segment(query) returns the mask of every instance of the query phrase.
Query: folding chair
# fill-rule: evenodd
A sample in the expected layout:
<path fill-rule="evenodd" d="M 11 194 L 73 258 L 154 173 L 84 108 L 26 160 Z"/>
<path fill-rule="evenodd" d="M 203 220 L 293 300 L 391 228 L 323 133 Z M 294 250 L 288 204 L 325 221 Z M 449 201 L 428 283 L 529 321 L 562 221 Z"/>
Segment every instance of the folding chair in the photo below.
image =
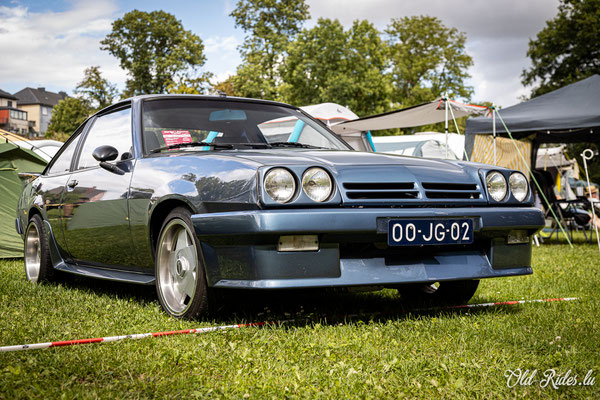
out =
<path fill-rule="evenodd" d="M 560 228 L 558 224 L 559 222 L 567 232 L 568 230 L 571 241 L 573 237 L 572 232 L 582 230 L 586 239 L 589 240 L 587 234 L 587 227 L 591 219 L 589 213 L 580 211 L 586 206 L 581 199 L 571 200 L 558 199 L 554 191 L 552 175 L 547 171 L 542 171 L 536 170 L 533 173 L 541 188 L 543 193 L 550 204 L 550 209 L 547 204 L 543 203 L 544 217 L 546 221 L 546 227 L 539 233 L 542 239 L 550 239 L 556 232 L 556 239 L 558 244 Z M 553 217 L 552 210 L 558 219 L 558 223 Z"/>

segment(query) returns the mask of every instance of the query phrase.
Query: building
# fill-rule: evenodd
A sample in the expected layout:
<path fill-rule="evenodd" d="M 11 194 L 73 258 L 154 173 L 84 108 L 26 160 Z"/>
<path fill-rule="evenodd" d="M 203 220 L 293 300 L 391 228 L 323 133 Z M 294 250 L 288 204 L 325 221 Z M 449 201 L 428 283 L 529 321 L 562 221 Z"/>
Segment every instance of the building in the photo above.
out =
<path fill-rule="evenodd" d="M 7 131 L 17 133 L 23 135 L 28 135 L 31 123 L 28 120 L 28 115 L 26 111 L 17 108 L 17 104 L 18 100 L 16 96 L 2 90 L 0 90 L 0 129 L 3 129 Z"/>
<path fill-rule="evenodd" d="M 47 91 L 42 86 L 36 89 L 28 87 L 14 94 L 18 100 L 18 108 L 28 113 L 29 120 L 33 122 L 32 129 L 35 135 L 43 136 L 47 129 L 49 124 L 53 107 L 61 100 L 66 98 L 67 94 L 62 91 L 58 93 Z"/>

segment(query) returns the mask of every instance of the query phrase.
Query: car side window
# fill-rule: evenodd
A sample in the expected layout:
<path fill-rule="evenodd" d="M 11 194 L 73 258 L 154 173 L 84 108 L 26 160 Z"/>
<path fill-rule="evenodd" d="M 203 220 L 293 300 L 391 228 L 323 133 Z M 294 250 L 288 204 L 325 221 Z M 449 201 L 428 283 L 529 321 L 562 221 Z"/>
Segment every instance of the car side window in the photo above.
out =
<path fill-rule="evenodd" d="M 80 132 L 76 132 L 75 135 L 77 135 L 73 140 L 68 143 L 63 151 L 59 154 L 57 158 L 53 160 L 53 163 L 47 173 L 48 174 L 57 174 L 70 171 L 71 162 L 77 146 L 79 142 L 81 137 Z"/>
<path fill-rule="evenodd" d="M 124 160 L 132 157 L 131 109 L 127 108 L 97 117 L 87 134 L 80 153 L 77 169 L 81 169 L 96 166 L 100 163 L 93 158 L 93 153 L 96 148 L 103 145 L 109 145 L 115 147 L 118 152 L 117 160 Z"/>

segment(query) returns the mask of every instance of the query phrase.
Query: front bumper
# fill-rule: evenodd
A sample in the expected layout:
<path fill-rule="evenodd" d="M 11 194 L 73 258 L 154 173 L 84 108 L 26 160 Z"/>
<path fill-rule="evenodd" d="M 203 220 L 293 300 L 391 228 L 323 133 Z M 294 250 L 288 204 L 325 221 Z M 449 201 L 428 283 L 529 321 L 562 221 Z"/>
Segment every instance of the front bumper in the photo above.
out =
<path fill-rule="evenodd" d="M 531 274 L 531 243 L 508 245 L 506 239 L 510 230 L 526 230 L 530 236 L 544 226 L 542 211 L 535 208 L 499 207 L 456 208 L 357 208 L 262 210 L 192 215 L 192 219 L 196 233 L 201 242 L 209 286 L 218 287 L 253 288 L 292 288 L 376 285 L 381 286 L 405 283 L 484 278 Z M 470 245 L 387 247 L 387 220 L 392 219 L 414 219 L 473 218 L 475 241 Z M 276 246 L 280 235 L 310 234 L 319 236 L 319 250 L 307 252 L 278 252 Z"/>

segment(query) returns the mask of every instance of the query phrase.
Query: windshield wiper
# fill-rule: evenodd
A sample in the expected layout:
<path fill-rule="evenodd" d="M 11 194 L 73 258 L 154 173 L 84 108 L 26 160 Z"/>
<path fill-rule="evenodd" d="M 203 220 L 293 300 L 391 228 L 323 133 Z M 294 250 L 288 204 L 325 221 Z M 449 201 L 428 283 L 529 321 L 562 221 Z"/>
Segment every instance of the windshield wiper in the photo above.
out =
<path fill-rule="evenodd" d="M 232 149 L 234 148 L 233 144 L 223 144 L 204 142 L 190 142 L 186 143 L 179 143 L 161 147 L 151 150 L 150 153 L 157 153 L 162 151 L 167 150 L 175 149 L 183 147 L 203 147 L 207 146 L 216 149 Z"/>
<path fill-rule="evenodd" d="M 244 146 L 261 149 L 270 147 L 271 146 L 267 143 L 257 142 L 259 143 L 235 143 L 235 146 Z"/>
<path fill-rule="evenodd" d="M 300 148 L 319 149 L 326 149 L 323 147 L 315 146 L 301 143 L 297 142 L 272 142 L 268 144 L 273 147 L 295 147 Z"/>

